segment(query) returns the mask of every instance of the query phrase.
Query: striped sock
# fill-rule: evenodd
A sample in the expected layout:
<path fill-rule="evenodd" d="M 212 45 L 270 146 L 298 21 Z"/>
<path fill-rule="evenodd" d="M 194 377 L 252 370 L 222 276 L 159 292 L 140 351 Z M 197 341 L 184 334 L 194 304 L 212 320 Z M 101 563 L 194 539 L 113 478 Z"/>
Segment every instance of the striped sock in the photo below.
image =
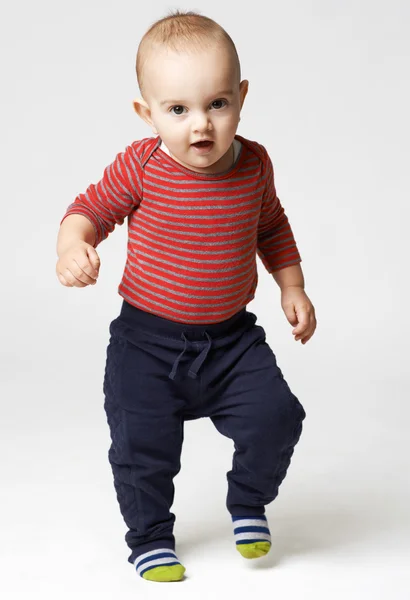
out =
<path fill-rule="evenodd" d="M 236 546 L 241 555 L 246 558 L 255 558 L 266 555 L 269 551 L 271 544 L 271 538 L 266 515 L 258 515 L 256 516 L 232 516 Z"/>
<path fill-rule="evenodd" d="M 137 557 L 134 562 L 135 567 L 138 574 L 145 579 L 153 581 L 169 582 L 170 581 L 178 581 L 182 579 L 185 569 L 178 559 L 174 551 L 168 548 L 162 548 L 147 552 Z"/>

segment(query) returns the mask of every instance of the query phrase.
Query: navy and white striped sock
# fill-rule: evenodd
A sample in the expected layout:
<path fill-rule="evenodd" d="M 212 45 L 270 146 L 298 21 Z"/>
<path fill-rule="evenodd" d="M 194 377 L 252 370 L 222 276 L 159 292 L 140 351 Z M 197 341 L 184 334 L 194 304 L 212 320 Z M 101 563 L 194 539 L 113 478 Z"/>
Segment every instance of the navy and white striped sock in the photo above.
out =
<path fill-rule="evenodd" d="M 257 515 L 255 516 L 232 516 L 236 546 L 237 550 L 246 558 L 256 558 L 267 554 L 271 545 L 271 537 L 266 515 Z"/>
<path fill-rule="evenodd" d="M 182 579 L 185 569 L 178 559 L 175 552 L 171 549 L 167 548 L 161 548 L 144 553 L 137 557 L 134 562 L 135 567 L 138 574 L 145 579 L 156 581 L 177 581 Z"/>

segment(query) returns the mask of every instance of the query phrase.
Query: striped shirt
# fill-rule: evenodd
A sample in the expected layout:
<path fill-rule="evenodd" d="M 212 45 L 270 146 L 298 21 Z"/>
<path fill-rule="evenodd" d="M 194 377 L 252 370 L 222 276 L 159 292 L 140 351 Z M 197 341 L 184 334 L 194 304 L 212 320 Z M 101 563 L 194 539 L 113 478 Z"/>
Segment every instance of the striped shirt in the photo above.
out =
<path fill-rule="evenodd" d="M 92 184 L 70 204 L 61 222 L 70 214 L 80 214 L 88 218 L 95 228 L 95 248 L 127 217 L 128 227 L 127 258 L 118 292 L 126 301 L 140 309 L 177 322 L 191 324 L 207 324 L 220 322 L 229 318 L 245 307 L 254 298 L 258 280 L 256 254 L 269 273 L 302 262 L 288 219 L 276 194 L 272 161 L 263 145 L 235 134 L 236 143 L 241 145 L 239 154 L 227 170 L 214 174 L 195 172 L 178 163 L 164 149 L 159 136 L 141 139 L 128 145 L 104 171 L 102 178 L 97 184 Z"/>

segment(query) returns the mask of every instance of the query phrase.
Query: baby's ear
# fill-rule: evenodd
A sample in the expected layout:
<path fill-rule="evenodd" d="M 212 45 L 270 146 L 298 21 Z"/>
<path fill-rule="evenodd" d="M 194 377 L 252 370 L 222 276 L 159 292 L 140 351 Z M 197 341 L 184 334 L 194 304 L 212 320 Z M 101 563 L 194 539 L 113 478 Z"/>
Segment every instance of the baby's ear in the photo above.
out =
<path fill-rule="evenodd" d="M 151 117 L 151 111 L 146 101 L 139 97 L 136 97 L 133 102 L 133 106 L 135 111 L 153 130 L 154 134 L 158 134 L 154 124 Z"/>
<path fill-rule="evenodd" d="M 242 109 L 245 98 L 248 92 L 249 86 L 249 81 L 247 80 L 243 80 L 240 84 L 240 105 L 241 109 Z"/>

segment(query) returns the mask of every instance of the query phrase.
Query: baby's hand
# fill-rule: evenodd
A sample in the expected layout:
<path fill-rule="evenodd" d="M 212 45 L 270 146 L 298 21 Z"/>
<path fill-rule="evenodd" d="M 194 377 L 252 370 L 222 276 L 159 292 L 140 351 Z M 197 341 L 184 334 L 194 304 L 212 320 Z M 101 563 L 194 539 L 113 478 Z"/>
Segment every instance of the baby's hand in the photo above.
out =
<path fill-rule="evenodd" d="M 78 241 L 69 247 L 60 257 L 56 266 L 56 274 L 61 284 L 68 287 L 84 287 L 88 285 L 94 285 L 97 281 L 100 265 L 100 259 L 95 249 L 89 244 L 83 241 Z"/>
<path fill-rule="evenodd" d="M 297 286 L 290 286 L 282 290 L 281 305 L 290 324 L 296 327 L 291 331 L 297 342 L 300 338 L 303 345 L 313 336 L 317 325 L 315 310 L 313 305 L 303 289 Z"/>

